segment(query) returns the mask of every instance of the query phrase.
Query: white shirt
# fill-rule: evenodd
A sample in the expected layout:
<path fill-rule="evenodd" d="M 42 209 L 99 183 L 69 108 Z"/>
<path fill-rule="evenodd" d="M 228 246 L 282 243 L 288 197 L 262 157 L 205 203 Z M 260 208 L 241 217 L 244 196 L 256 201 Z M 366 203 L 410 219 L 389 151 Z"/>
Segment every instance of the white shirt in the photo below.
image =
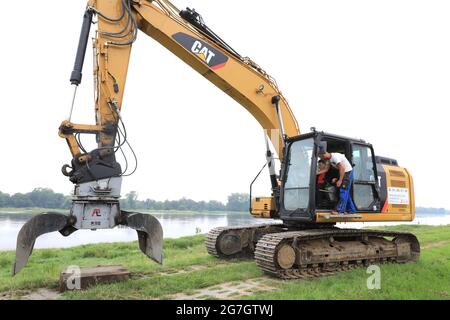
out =
<path fill-rule="evenodd" d="M 340 153 L 331 153 L 330 163 L 335 169 L 339 163 L 342 163 L 345 169 L 345 172 L 349 172 L 352 171 L 353 167 L 344 155 Z"/>

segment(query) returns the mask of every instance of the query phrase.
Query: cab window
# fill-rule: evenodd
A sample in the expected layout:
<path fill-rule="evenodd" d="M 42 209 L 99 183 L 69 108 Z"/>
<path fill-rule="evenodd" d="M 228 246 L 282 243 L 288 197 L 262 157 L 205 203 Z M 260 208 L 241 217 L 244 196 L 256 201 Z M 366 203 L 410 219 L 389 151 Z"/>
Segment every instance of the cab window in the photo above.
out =
<path fill-rule="evenodd" d="M 354 174 L 353 193 L 353 198 L 358 210 L 369 211 L 375 211 L 377 208 L 373 206 L 376 202 L 377 194 L 375 186 L 376 182 L 376 178 L 372 150 L 371 148 L 365 145 L 353 144 L 352 158 Z"/>
<path fill-rule="evenodd" d="M 309 205 L 310 189 L 311 168 L 314 146 L 314 142 L 312 138 L 293 142 L 289 151 L 289 163 L 287 169 L 287 177 L 284 189 L 284 205 L 285 209 L 290 211 L 300 209 L 306 209 Z"/>

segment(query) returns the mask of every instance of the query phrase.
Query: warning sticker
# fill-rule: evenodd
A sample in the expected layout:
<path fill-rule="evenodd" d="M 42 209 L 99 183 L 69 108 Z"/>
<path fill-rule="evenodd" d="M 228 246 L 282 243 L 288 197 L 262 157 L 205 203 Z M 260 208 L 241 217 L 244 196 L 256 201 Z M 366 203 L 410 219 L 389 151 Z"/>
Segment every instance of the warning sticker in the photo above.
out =
<path fill-rule="evenodd" d="M 409 189 L 405 188 L 397 188 L 389 187 L 388 190 L 388 200 L 389 204 L 396 204 L 407 205 L 410 203 L 409 196 Z"/>

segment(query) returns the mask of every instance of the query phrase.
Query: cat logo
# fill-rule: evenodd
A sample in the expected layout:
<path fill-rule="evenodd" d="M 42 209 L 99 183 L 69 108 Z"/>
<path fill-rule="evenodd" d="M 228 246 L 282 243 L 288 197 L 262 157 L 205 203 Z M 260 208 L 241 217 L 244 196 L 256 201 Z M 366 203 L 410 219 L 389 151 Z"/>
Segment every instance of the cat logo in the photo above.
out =
<path fill-rule="evenodd" d="M 211 60 L 215 55 L 215 53 L 214 52 L 210 50 L 199 41 L 197 41 L 199 40 L 195 41 L 191 49 L 191 51 L 195 54 L 201 59 L 204 60 L 208 65 L 211 61 Z"/>
<path fill-rule="evenodd" d="M 206 64 L 213 70 L 217 70 L 224 67 L 228 61 L 228 57 L 218 50 L 214 48 L 210 45 L 202 41 L 184 33 L 180 32 L 172 36 L 177 42 L 187 50 L 193 54 Z"/>

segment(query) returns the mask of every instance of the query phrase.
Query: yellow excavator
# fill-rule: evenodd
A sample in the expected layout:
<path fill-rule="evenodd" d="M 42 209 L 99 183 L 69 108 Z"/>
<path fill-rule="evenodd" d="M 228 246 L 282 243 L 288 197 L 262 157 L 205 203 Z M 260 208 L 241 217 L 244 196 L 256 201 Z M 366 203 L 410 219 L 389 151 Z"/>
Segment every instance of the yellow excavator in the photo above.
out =
<path fill-rule="evenodd" d="M 19 232 L 13 274 L 17 273 L 26 265 L 37 237 L 45 233 L 59 231 L 64 237 L 80 229 L 105 229 L 123 225 L 136 229 L 141 251 L 156 262 L 163 263 L 163 232 L 159 221 L 150 215 L 121 211 L 119 202 L 122 179 L 127 173 L 116 160 L 116 153 L 122 152 L 125 145 L 129 146 L 127 133 L 121 115 L 123 97 L 131 48 L 140 30 L 154 39 L 243 106 L 260 124 L 265 131 L 266 140 L 265 161 L 270 175 L 271 197 L 253 197 L 250 186 L 250 212 L 254 217 L 276 219 L 281 222 L 249 226 L 216 228 L 210 231 L 205 240 L 207 252 L 220 258 L 253 257 L 264 272 L 277 277 L 288 279 L 319 275 L 372 263 L 417 261 L 421 247 L 413 234 L 401 232 L 336 228 L 336 222 L 412 221 L 415 216 L 413 181 L 410 173 L 393 159 L 375 156 L 372 145 L 364 141 L 315 130 L 302 134 L 287 101 L 279 89 L 274 79 L 250 58 L 242 56 L 208 27 L 199 13 L 192 9 L 179 10 L 167 0 L 89 0 L 84 16 L 74 68 L 70 80 L 74 88 L 74 101 L 77 88 L 81 82 L 83 65 L 92 23 L 97 26 L 93 41 L 96 124 L 90 125 L 73 123 L 70 116 L 59 126 L 59 135 L 67 141 L 72 157 L 70 165 L 64 165 L 62 171 L 74 185 L 73 204 L 69 215 L 53 212 L 38 215 L 30 219 Z M 353 166 L 354 178 L 352 195 L 358 211 L 349 214 L 335 214 L 336 192 L 317 187 L 316 176 L 319 154 L 324 151 L 344 154 Z M 88 152 L 83 146 L 81 135 L 95 135 L 98 147 Z M 277 156 L 281 164 L 280 170 L 275 169 Z"/>

